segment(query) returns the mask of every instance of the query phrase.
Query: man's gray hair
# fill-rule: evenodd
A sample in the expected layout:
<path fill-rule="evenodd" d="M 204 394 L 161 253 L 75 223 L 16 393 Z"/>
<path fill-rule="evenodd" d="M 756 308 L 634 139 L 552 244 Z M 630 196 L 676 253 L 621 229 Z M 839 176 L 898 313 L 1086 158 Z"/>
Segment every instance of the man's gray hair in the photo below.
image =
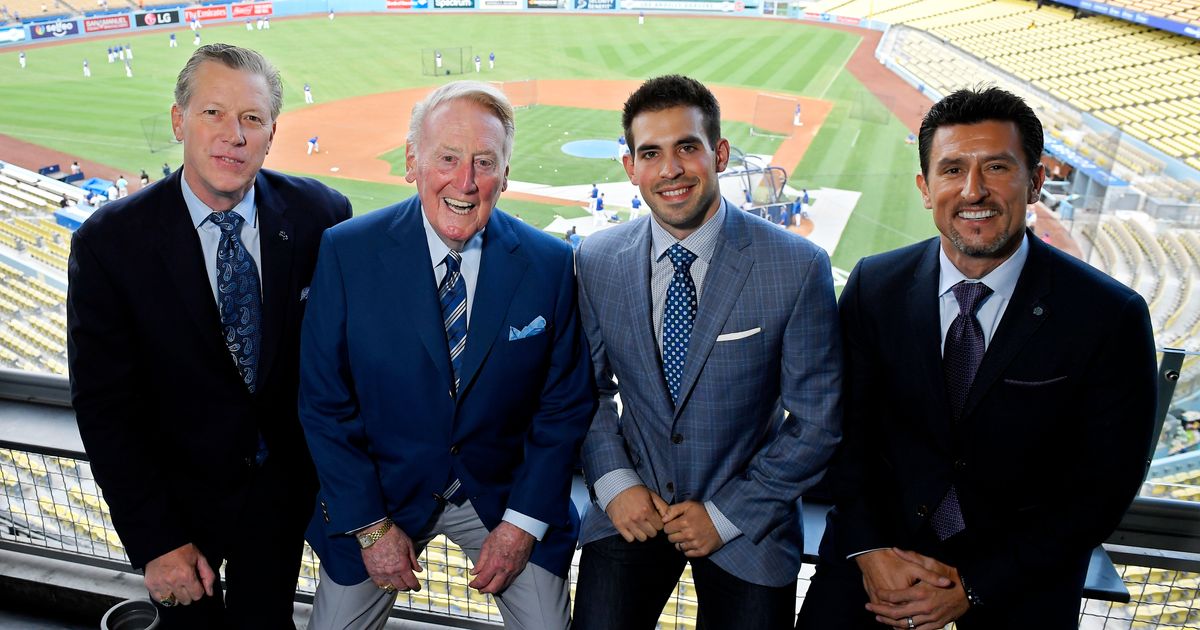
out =
<path fill-rule="evenodd" d="M 247 71 L 262 77 L 266 81 L 270 94 L 270 114 L 272 122 L 277 119 L 283 105 L 282 86 L 279 70 L 259 52 L 249 49 L 222 43 L 215 43 L 202 46 L 193 53 L 178 76 L 174 94 L 176 103 L 182 110 L 186 108 L 192 96 L 196 75 L 201 64 L 211 61 L 219 63 L 231 69 Z"/>
<path fill-rule="evenodd" d="M 415 154 L 426 116 L 440 105 L 458 99 L 464 99 L 480 105 L 492 111 L 503 126 L 505 133 L 503 156 L 506 163 L 511 156 L 515 132 L 514 113 L 512 105 L 502 91 L 490 84 L 478 81 L 462 80 L 449 83 L 435 90 L 413 106 L 406 142 Z"/>

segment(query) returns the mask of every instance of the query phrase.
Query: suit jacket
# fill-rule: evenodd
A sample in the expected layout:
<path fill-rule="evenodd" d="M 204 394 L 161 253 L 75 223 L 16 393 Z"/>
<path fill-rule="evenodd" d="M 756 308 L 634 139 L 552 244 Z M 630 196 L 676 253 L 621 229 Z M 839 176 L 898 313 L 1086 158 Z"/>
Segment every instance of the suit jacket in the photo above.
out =
<path fill-rule="evenodd" d="M 223 341 L 218 314 L 198 236 L 183 200 L 179 171 L 138 194 L 107 204 L 74 233 L 68 271 L 68 348 L 73 405 L 92 469 L 109 505 L 114 523 L 135 568 L 185 543 L 219 539 L 235 522 L 260 431 L 275 463 L 294 469 L 298 502 L 315 491 L 315 480 L 296 414 L 299 338 L 304 295 L 315 264 L 318 239 L 324 229 L 351 215 L 348 199 L 319 183 L 264 170 L 256 176 L 255 191 L 261 237 L 263 332 L 256 394 L 247 391 Z"/>
<path fill-rule="evenodd" d="M 1011 299 L 985 353 L 958 422 L 951 422 L 942 369 L 938 296 L 939 238 L 861 260 L 841 296 L 841 318 L 847 356 L 846 437 L 830 474 L 838 501 L 822 546 L 822 558 L 835 561 L 864 550 L 894 546 L 920 549 L 957 567 L 993 615 L 1008 615 L 1017 628 L 1036 618 L 1043 627 L 1074 627 L 1090 551 L 1113 531 L 1145 475 L 1155 408 L 1155 349 L 1146 305 L 1140 296 L 1105 275 L 1029 235 L 1029 254 Z M 953 482 L 967 528 L 954 546 L 921 548 L 928 520 Z"/>
<path fill-rule="evenodd" d="M 809 241 L 726 204 L 725 220 L 704 282 L 676 406 L 672 404 L 664 379 L 652 321 L 650 279 L 650 216 L 590 236 L 579 249 L 580 302 L 602 400 L 584 444 L 583 461 L 589 485 L 615 469 L 634 469 L 643 483 L 669 503 L 710 500 L 742 533 L 710 557 L 727 572 L 752 583 L 778 586 L 794 582 L 800 565 L 802 534 L 797 501 L 801 493 L 820 478 L 840 436 L 840 401 L 841 352 L 830 266 L 826 253 Z M 598 504 L 585 515 L 582 544 L 618 533 Z M 619 392 L 623 406 L 619 416 L 614 396 Z M 724 341 L 717 336 L 744 333 Z"/>
<path fill-rule="evenodd" d="M 421 534 L 434 512 L 452 470 L 460 480 L 486 528 L 495 528 L 508 508 L 551 525 L 547 535 L 535 546 L 531 562 L 565 577 L 579 528 L 568 496 L 576 454 L 595 404 L 586 346 L 579 324 L 571 247 L 495 209 L 488 221 L 461 368 L 460 395 L 453 395 L 449 350 L 417 196 L 340 225 L 324 235 L 303 332 L 300 413 L 321 482 L 320 503 L 307 536 L 329 574 L 339 584 L 355 584 L 367 578 L 357 541 L 345 534 L 388 516 L 409 536 Z M 546 320 L 544 333 L 511 340 L 511 329 L 521 330 L 540 316 Z"/>

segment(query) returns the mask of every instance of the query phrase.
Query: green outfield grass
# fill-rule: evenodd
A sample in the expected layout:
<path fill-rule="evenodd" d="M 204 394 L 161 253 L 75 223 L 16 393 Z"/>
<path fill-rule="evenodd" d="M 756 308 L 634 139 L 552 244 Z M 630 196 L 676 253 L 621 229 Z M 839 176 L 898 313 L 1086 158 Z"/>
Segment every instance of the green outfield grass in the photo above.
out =
<path fill-rule="evenodd" d="M 432 11 L 419 15 L 340 16 L 333 23 L 323 18 L 274 20 L 272 30 L 247 32 L 240 23 L 202 28 L 203 42 L 224 41 L 259 49 L 280 66 L 285 84 L 285 109 L 303 107 L 302 85 L 309 81 L 318 102 L 443 82 L 454 77 L 421 76 L 420 50 L 468 46 L 483 57 L 495 50 L 497 70 L 465 75 L 487 80 L 621 78 L 639 79 L 670 72 L 684 73 L 711 84 L 725 84 L 834 100 L 835 108 L 808 156 L 792 176 L 793 183 L 813 188 L 829 186 L 863 191 L 863 197 L 834 256 L 836 265 L 847 268 L 861 255 L 903 244 L 934 233 L 911 180 L 916 168 L 915 150 L 902 142 L 906 132 L 869 93 L 842 66 L 860 41 L 854 34 L 790 21 L 654 16 L 639 28 L 632 16 L 436 14 Z M 178 48 L 168 49 L 166 31 L 104 38 L 28 50 L 28 69 L 20 70 L 13 47 L 0 56 L 0 132 L 137 174 L 141 167 L 154 174 L 164 161 L 177 165 L 183 157 L 178 145 L 151 153 L 143 136 L 143 123 L 156 122 L 162 139 L 169 134 L 166 115 L 171 103 L 174 78 L 191 51 L 191 32 L 181 29 Z M 569 159 L 559 151 L 562 127 L 582 121 L 595 126 L 597 138 L 615 138 L 620 131 L 615 112 L 539 112 L 537 107 L 521 113 L 513 178 L 534 180 L 537 167 Z M 325 180 L 350 194 L 359 212 L 411 195 L 411 189 L 335 179 Z M 105 47 L 118 43 L 134 45 L 133 79 L 125 78 L 123 66 L 105 62 Z M 621 177 L 617 164 L 603 160 L 584 160 L 585 182 Z M 742 150 L 759 153 L 743 127 L 727 122 L 726 132 Z M 525 207 L 506 201 L 503 205 L 528 219 L 554 212 L 554 207 Z M 80 64 L 87 57 L 94 76 L 85 81 Z M 527 122 L 548 115 L 548 123 Z"/>

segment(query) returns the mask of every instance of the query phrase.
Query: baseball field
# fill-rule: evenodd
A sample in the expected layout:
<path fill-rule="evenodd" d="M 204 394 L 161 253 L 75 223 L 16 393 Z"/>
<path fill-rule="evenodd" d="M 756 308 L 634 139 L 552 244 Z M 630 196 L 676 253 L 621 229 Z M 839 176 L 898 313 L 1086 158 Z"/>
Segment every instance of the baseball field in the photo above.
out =
<path fill-rule="evenodd" d="M 535 105 L 519 109 L 510 188 L 499 205 L 536 225 L 547 225 L 555 216 L 583 216 L 582 204 L 537 193 L 540 188 L 623 181 L 625 176 L 617 161 L 569 156 L 560 147 L 573 140 L 614 140 L 620 133 L 618 107 L 637 81 L 663 73 L 685 73 L 713 87 L 722 101 L 725 137 L 745 153 L 771 155 L 789 174 L 788 186 L 810 190 L 820 211 L 823 188 L 857 193 L 832 254 L 835 266 L 848 270 L 859 257 L 931 236 L 935 230 L 912 182 L 917 168 L 916 147 L 904 142 L 925 104 L 870 58 L 875 44 L 864 33 L 782 20 L 652 15 L 640 27 L 633 15 L 426 14 L 345 14 L 272 20 L 272 29 L 248 31 L 241 22 L 205 26 L 200 32 L 203 44 L 221 41 L 259 49 L 281 68 L 286 102 L 267 167 L 318 177 L 347 194 L 361 214 L 411 195 L 415 189 L 403 184 L 403 139 L 411 103 L 430 87 L 460 77 L 509 83 L 535 80 Z M 79 159 L 90 175 L 135 177 L 142 168 L 158 179 L 163 163 L 175 167 L 183 161 L 181 147 L 172 143 L 168 116 L 175 77 L 193 48 L 191 31 L 179 29 L 177 48 L 168 48 L 168 31 L 26 48 L 28 67 L 20 69 L 15 47 L 0 54 L 0 130 L 0 158 L 36 168 L 29 159 Z M 803 105 L 803 123 L 786 137 L 769 137 L 751 130 L 760 96 L 792 98 Z M 460 51 L 466 56 L 465 75 L 423 74 L 422 50 Z M 132 78 L 126 77 L 123 63 L 107 63 L 106 47 L 119 44 L 133 47 Z M 305 140 L 319 135 L 321 153 L 307 156 Z M 311 85 L 315 104 L 304 104 L 303 84 Z M 470 61 L 476 54 L 484 60 L 479 74 Z M 83 77 L 82 60 L 88 60 L 93 76 Z M 497 56 L 494 70 L 486 62 L 492 51 Z"/>

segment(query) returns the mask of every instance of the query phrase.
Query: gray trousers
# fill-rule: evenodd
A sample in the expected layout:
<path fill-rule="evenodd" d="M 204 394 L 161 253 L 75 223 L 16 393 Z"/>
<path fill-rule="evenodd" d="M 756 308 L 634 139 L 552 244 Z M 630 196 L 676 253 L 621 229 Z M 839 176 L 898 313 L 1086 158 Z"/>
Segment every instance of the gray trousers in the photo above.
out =
<path fill-rule="evenodd" d="M 570 626 L 569 598 L 567 581 L 530 562 L 504 592 L 494 597 L 505 623 L 505 628 L 515 630 L 565 630 Z M 382 591 L 370 578 L 358 584 L 347 586 L 338 584 L 329 578 L 322 566 L 308 630 L 383 630 L 398 594 Z M 473 564 L 479 561 L 481 546 L 488 533 L 469 501 L 460 506 L 448 504 L 438 517 L 433 528 L 422 538 L 414 541 L 418 555 L 436 535 L 442 534 L 461 547 Z"/>

